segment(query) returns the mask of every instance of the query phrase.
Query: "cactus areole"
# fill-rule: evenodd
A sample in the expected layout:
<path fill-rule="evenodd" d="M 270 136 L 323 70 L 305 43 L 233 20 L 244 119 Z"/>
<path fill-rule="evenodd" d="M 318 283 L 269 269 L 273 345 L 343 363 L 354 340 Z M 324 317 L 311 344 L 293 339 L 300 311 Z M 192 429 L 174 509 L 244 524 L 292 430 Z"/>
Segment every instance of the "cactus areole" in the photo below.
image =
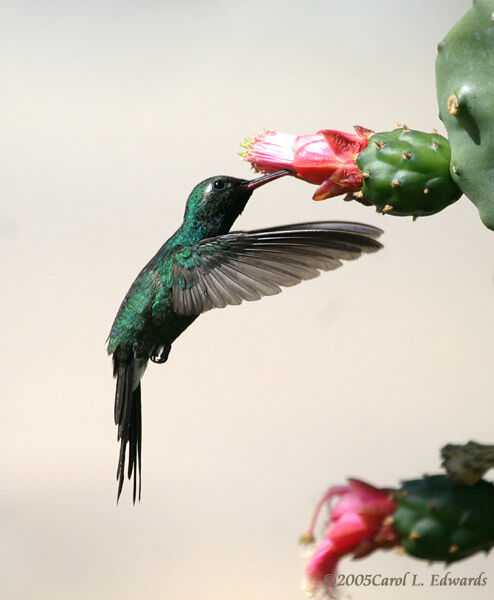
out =
<path fill-rule="evenodd" d="M 393 527 L 401 538 L 404 550 L 415 557 L 432 561 L 443 561 L 449 563 L 463 559 L 479 551 L 489 551 L 494 544 L 494 485 L 482 479 L 472 486 L 458 485 L 445 475 L 436 475 L 421 479 L 404 482 L 400 491 L 395 494 L 397 509 L 393 516 Z"/>
<path fill-rule="evenodd" d="M 438 47 L 436 66 L 437 94 L 441 118 L 447 130 L 451 147 L 451 175 L 462 191 L 476 206 L 483 223 L 489 228 L 494 230 L 494 0 L 475 0 L 473 7 L 456 23 Z"/>

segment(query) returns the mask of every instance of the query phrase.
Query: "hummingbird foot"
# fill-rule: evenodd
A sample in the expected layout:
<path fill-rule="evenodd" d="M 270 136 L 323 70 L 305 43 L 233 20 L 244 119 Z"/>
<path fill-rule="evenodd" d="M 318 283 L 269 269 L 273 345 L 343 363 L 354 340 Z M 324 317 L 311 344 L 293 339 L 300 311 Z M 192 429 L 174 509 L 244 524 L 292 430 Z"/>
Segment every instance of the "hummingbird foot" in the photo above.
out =
<path fill-rule="evenodd" d="M 171 349 L 171 345 L 167 345 L 165 346 L 162 345 L 154 347 L 151 353 L 150 358 L 152 362 L 157 364 L 161 364 L 165 363 L 168 358 Z"/>

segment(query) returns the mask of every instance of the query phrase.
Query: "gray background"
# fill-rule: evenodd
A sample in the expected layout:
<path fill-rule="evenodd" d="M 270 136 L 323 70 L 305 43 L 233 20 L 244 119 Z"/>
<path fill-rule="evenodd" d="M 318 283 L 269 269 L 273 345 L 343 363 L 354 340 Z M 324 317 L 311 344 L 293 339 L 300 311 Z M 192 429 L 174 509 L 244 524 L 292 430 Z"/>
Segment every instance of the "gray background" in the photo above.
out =
<path fill-rule="evenodd" d="M 133 509 L 128 485 L 117 509 L 115 503 L 116 433 L 112 420 L 114 384 L 104 342 L 118 305 L 137 272 L 180 223 L 187 195 L 197 181 L 219 172 L 249 178 L 250 169 L 236 157 L 241 139 L 266 127 L 299 134 L 330 128 L 350 131 L 353 123 L 384 131 L 400 120 L 413 128 L 444 131 L 438 119 L 434 83 L 435 45 L 470 4 L 469 0 L 386 1 L 157 2 L 2 2 L 2 128 L 0 239 L 2 259 L 1 432 L 2 459 L 0 593 L 5 599 L 207 599 L 300 598 L 303 563 L 296 541 L 308 523 L 313 506 L 326 487 L 352 474 L 383 486 L 439 469 L 438 449 L 446 441 L 492 441 L 494 234 L 483 227 L 472 204 L 465 198 L 439 215 L 418 221 L 380 216 L 371 209 L 334 199 L 314 204 L 310 185 L 291 179 L 278 181 L 257 192 L 237 224 L 245 229 L 318 218 L 360 220 L 384 227 L 386 249 L 264 301 L 204 314 L 175 344 L 166 367 L 150 366 L 144 380 L 143 500 Z M 454 566 L 454 574 L 488 573 L 488 586 L 480 589 L 350 589 L 353 598 L 492 598 L 494 582 L 492 560 L 481 556 Z M 360 562 L 342 561 L 341 572 L 400 575 L 409 570 L 427 576 L 445 569 L 381 551 Z"/>

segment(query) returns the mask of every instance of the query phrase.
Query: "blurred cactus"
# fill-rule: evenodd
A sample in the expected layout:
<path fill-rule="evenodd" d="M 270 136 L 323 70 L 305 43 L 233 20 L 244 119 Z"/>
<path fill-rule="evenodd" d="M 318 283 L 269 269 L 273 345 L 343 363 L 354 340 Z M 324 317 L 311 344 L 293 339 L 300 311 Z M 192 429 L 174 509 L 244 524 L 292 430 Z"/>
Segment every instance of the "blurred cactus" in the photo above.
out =
<path fill-rule="evenodd" d="M 331 595 L 334 591 L 338 561 L 345 556 L 361 558 L 378 549 L 397 547 L 413 557 L 430 561 L 443 561 L 447 564 L 466 558 L 478 552 L 488 552 L 494 545 L 494 484 L 481 479 L 472 486 L 457 484 L 450 476 L 440 474 L 403 482 L 399 489 L 378 488 L 357 479 L 348 479 L 348 485 L 331 486 L 317 504 L 308 529 L 300 539 L 302 544 L 315 544 L 306 566 L 306 588 L 311 594 L 321 589 Z M 317 541 L 314 533 L 320 513 L 326 505 L 329 514 L 322 537 Z"/>
<path fill-rule="evenodd" d="M 398 508 L 393 516 L 393 527 L 401 539 L 401 544 L 406 553 L 418 558 L 449 563 L 460 560 L 480 551 L 489 551 L 494 544 L 494 484 L 481 479 L 472 486 L 458 485 L 445 475 L 436 475 L 416 480 L 404 482 L 400 490 L 393 495 Z"/>
<path fill-rule="evenodd" d="M 494 467 L 494 445 L 484 445 L 471 441 L 464 445 L 449 444 L 443 447 L 441 451 L 441 456 L 443 460 L 442 465 L 446 470 L 449 476 L 457 483 L 472 485 L 482 478 L 487 471 Z"/>

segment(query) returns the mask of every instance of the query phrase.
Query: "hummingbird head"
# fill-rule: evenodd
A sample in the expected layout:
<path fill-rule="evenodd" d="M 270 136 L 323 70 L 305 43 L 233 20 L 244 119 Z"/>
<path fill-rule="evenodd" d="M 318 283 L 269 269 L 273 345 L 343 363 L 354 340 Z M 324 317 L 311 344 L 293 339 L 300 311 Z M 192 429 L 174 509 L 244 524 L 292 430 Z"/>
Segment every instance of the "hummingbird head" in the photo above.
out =
<path fill-rule="evenodd" d="M 209 178 L 198 184 L 188 197 L 184 218 L 184 223 L 203 230 L 203 238 L 227 233 L 236 219 L 242 212 L 254 190 L 267 183 L 290 173 L 289 171 L 279 171 L 251 180 L 241 179 L 222 175 Z"/>

